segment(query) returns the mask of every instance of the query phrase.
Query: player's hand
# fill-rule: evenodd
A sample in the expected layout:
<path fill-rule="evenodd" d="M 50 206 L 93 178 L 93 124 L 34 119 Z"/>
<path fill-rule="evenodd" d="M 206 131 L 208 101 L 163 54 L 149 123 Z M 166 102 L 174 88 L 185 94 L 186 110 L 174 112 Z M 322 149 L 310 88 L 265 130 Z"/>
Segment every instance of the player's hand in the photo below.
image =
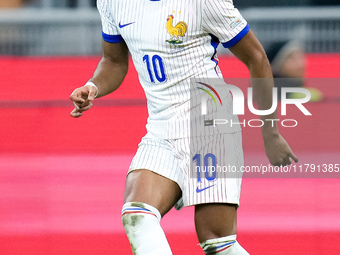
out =
<path fill-rule="evenodd" d="M 292 161 L 290 160 L 293 159 L 297 164 L 298 160 L 298 159 L 291 149 L 290 147 L 283 137 L 279 134 L 276 135 L 271 137 L 264 138 L 264 142 L 265 150 L 267 156 L 271 164 L 275 166 L 283 166 L 290 165 Z"/>
<path fill-rule="evenodd" d="M 82 116 L 83 112 L 88 110 L 92 107 L 92 103 L 95 98 L 95 96 L 97 92 L 97 88 L 93 86 L 84 86 L 78 88 L 74 90 L 70 96 L 70 98 L 73 102 L 75 107 L 70 114 L 73 117 L 77 118 L 81 116 Z"/>

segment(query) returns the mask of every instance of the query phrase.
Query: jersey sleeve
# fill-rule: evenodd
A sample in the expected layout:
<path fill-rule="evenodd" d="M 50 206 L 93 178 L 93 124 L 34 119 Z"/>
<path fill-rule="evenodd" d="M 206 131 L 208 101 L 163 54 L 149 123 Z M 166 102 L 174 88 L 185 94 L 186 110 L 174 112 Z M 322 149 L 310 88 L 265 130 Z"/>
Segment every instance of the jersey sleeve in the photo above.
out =
<path fill-rule="evenodd" d="M 118 29 L 112 13 L 112 8 L 111 1 L 109 0 L 97 0 L 97 7 L 101 18 L 102 26 L 102 34 L 104 41 L 111 43 L 118 43 L 122 41 L 123 39 Z"/>
<path fill-rule="evenodd" d="M 241 15 L 237 8 L 234 7 L 232 0 L 206 0 L 203 9 L 203 27 L 207 32 L 216 36 L 225 48 L 228 48 L 234 45 L 238 42 L 247 34 L 249 30 L 249 26 L 247 22 Z"/>

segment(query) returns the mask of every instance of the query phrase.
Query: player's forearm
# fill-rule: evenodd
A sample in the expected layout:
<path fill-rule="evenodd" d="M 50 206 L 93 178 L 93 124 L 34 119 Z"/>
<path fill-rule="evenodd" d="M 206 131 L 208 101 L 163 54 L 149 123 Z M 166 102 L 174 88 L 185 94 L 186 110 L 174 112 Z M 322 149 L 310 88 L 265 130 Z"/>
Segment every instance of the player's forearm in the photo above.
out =
<path fill-rule="evenodd" d="M 251 77 L 251 82 L 253 89 L 253 101 L 256 103 L 259 110 L 267 110 L 272 107 L 273 99 L 272 90 L 274 86 L 274 83 L 271 68 L 268 60 L 265 54 L 261 55 L 248 65 Z M 261 120 L 263 120 L 264 124 L 262 127 L 262 134 L 264 139 L 269 139 L 274 136 L 278 136 L 279 134 L 277 125 L 277 121 L 267 121 L 270 120 L 275 120 L 277 117 L 276 111 L 271 114 L 260 116 Z"/>
<path fill-rule="evenodd" d="M 97 97 L 101 97 L 111 93 L 117 89 L 120 86 L 124 79 L 128 70 L 128 60 L 116 62 L 107 57 L 103 56 L 96 69 L 93 76 L 90 80 L 98 87 L 98 93 Z"/>

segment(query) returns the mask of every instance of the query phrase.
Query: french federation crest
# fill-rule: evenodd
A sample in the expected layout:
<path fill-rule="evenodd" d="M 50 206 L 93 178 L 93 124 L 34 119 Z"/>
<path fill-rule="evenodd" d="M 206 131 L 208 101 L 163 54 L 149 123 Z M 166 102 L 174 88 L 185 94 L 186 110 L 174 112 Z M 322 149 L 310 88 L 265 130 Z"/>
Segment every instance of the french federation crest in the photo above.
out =
<path fill-rule="evenodd" d="M 166 28 L 171 37 L 169 40 L 167 40 L 165 41 L 171 44 L 180 44 L 184 42 L 182 41 L 181 41 L 179 37 L 184 37 L 187 31 L 187 25 L 185 22 L 181 21 L 179 21 L 174 27 L 173 24 L 174 15 L 169 15 L 167 19 Z"/>

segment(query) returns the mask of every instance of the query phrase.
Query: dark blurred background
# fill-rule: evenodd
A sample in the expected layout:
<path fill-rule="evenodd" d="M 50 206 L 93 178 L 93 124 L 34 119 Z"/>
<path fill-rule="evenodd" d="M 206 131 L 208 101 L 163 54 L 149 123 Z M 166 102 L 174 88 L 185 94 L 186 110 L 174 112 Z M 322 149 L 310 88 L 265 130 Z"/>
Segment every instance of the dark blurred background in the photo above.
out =
<path fill-rule="evenodd" d="M 98 13 L 95 7 L 96 1 L 90 0 L 0 0 L 0 55 L 97 55 L 101 53 L 100 36 L 101 26 Z M 242 14 L 247 20 L 266 49 L 275 43 L 282 41 L 299 40 L 307 53 L 328 52 L 340 52 L 340 1 L 334 0 L 289 0 L 285 1 L 257 0 L 234 0 L 235 6 L 241 10 Z M 219 49 L 221 54 L 229 54 L 229 50 Z M 80 39 L 82 43 L 78 44 Z"/>

